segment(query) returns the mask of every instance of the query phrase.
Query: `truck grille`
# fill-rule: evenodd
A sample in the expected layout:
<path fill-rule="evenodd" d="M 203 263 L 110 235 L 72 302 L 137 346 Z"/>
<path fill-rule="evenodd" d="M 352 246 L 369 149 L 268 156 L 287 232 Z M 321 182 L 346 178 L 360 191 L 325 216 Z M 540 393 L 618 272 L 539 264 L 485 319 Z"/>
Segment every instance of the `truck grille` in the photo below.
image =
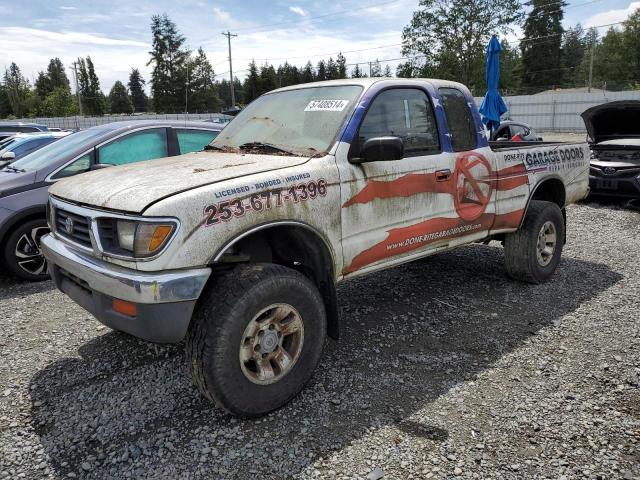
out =
<path fill-rule="evenodd" d="M 55 221 L 56 233 L 59 235 L 85 247 L 92 248 L 90 233 L 90 220 L 86 217 L 72 213 L 62 209 L 55 209 Z"/>

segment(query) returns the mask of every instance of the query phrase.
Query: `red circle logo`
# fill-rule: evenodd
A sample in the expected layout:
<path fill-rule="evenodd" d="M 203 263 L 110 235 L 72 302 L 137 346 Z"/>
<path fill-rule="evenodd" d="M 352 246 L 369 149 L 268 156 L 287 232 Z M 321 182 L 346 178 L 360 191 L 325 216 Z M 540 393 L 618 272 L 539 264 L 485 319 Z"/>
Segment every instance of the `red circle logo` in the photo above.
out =
<path fill-rule="evenodd" d="M 473 221 L 480 217 L 485 211 L 490 200 L 494 189 L 493 172 L 490 163 L 482 154 L 473 151 L 461 153 L 457 156 L 455 172 L 455 187 L 454 202 L 456 211 L 462 220 L 469 221 Z"/>

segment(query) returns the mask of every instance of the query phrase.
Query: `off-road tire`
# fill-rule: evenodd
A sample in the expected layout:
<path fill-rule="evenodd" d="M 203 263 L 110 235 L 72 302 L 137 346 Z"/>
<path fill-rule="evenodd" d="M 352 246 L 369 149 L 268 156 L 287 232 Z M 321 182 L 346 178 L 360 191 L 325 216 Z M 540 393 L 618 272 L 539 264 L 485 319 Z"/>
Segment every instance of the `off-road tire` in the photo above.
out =
<path fill-rule="evenodd" d="M 44 268 L 40 274 L 31 273 L 22 268 L 18 263 L 19 259 L 16 256 L 16 245 L 24 235 L 29 235 L 33 230 L 38 230 L 38 241 L 42 233 L 43 234 L 49 231 L 45 219 L 35 219 L 26 222 L 20 225 L 11 232 L 6 241 L 2 253 L 2 266 L 7 269 L 9 273 L 21 279 L 29 281 L 42 281 L 48 279 L 49 275 L 45 263 Z M 37 264 L 29 265 L 35 271 L 39 268 Z"/>
<path fill-rule="evenodd" d="M 187 334 L 186 345 L 186 355 L 194 383 L 205 397 L 232 414 L 242 417 L 258 417 L 283 406 L 299 393 L 312 374 L 321 356 L 326 334 L 326 314 L 321 295 L 313 283 L 301 273 L 283 266 L 272 264 L 252 264 L 239 266 L 211 282 L 203 292 L 197 305 Z M 304 341 L 298 358 L 289 372 L 278 381 L 268 385 L 261 385 L 251 382 L 242 371 L 239 353 L 245 330 L 254 317 L 264 308 L 277 303 L 286 303 L 294 307 L 299 313 L 304 325 Z"/>
<path fill-rule="evenodd" d="M 539 284 L 549 279 L 555 271 L 560 261 L 565 235 L 565 225 L 562 212 L 556 203 L 545 201 L 532 200 L 529 206 L 522 227 L 515 232 L 506 235 L 504 245 L 506 271 L 510 277 L 522 281 L 535 284 Z M 554 252 L 548 264 L 543 266 L 538 259 L 537 254 L 539 233 L 546 222 L 552 222 L 556 232 L 556 240 Z"/>

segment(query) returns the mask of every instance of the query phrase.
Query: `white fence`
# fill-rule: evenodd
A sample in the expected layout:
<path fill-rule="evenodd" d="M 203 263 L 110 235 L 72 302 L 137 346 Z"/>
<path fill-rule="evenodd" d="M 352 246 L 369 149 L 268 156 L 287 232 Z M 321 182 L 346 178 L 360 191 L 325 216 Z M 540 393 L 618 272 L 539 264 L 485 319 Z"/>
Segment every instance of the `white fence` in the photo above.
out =
<path fill-rule="evenodd" d="M 504 99 L 510 111 L 504 116 L 512 120 L 527 123 L 540 132 L 544 131 L 563 132 L 575 132 L 580 133 L 585 132 L 585 127 L 580 114 L 587 109 L 593 106 L 617 100 L 640 100 L 640 89 L 636 91 L 577 93 L 560 93 L 516 96 L 509 96 Z M 478 107 L 482 101 L 482 97 L 475 97 Z"/>
<path fill-rule="evenodd" d="M 204 113 L 200 114 L 192 113 L 187 114 L 145 114 L 123 115 L 87 116 L 55 117 L 40 117 L 20 119 L 14 121 L 29 122 L 43 124 L 49 127 L 55 127 L 65 129 L 82 129 L 94 126 L 118 121 L 141 120 L 168 120 L 191 121 L 199 121 L 220 118 L 231 118 L 227 116 L 217 113 Z"/>

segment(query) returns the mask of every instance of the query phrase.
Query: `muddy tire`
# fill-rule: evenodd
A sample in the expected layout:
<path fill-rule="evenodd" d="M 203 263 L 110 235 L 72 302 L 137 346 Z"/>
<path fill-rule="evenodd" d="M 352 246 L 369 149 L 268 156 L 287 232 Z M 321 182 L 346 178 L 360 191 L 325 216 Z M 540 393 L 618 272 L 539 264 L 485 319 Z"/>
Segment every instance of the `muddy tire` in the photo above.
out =
<path fill-rule="evenodd" d="M 45 219 L 34 219 L 26 222 L 18 226 L 8 237 L 4 245 L 3 253 L 3 264 L 11 274 L 24 280 L 33 281 L 41 281 L 49 278 L 46 261 L 39 247 L 41 237 L 50 232 Z"/>
<path fill-rule="evenodd" d="M 515 279 L 534 284 L 538 284 L 548 280 L 555 271 L 560 261 L 565 235 L 565 226 L 562 212 L 556 204 L 551 202 L 533 200 L 528 209 L 522 227 L 517 231 L 506 235 L 504 244 L 505 256 L 505 265 L 508 275 Z"/>
<path fill-rule="evenodd" d="M 232 414 L 243 417 L 261 416 L 282 406 L 296 396 L 311 377 L 321 356 L 326 334 L 326 316 L 322 297 L 313 283 L 297 271 L 275 264 L 242 265 L 218 278 L 205 289 L 196 307 L 187 335 L 186 354 L 194 383 L 205 397 Z"/>

